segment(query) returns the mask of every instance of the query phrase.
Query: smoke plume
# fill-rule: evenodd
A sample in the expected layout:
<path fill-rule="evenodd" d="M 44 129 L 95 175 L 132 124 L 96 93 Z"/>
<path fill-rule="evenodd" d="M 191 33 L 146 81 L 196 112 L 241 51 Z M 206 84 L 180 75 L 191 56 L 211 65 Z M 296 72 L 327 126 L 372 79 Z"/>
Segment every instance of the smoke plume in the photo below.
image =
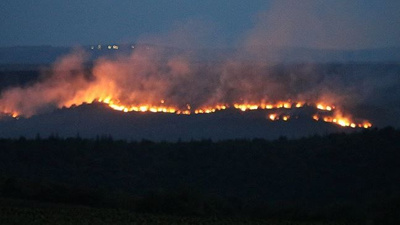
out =
<path fill-rule="evenodd" d="M 367 29 L 356 19 L 352 19 L 344 27 L 342 18 L 351 16 L 344 10 L 338 10 L 345 14 L 338 16 L 334 23 L 324 24 L 332 19 L 332 9 L 322 7 L 320 1 L 275 1 L 270 10 L 261 14 L 258 21 L 248 35 L 238 52 L 228 57 L 214 61 L 204 61 L 198 60 L 192 50 L 171 52 L 170 48 L 157 47 L 152 45 L 139 44 L 130 55 L 123 55 L 115 57 L 104 57 L 97 59 L 88 70 L 85 62 L 87 53 L 79 50 L 63 57 L 55 63 L 43 79 L 28 87 L 13 87 L 2 92 L 0 98 L 0 111 L 7 114 L 29 117 L 35 114 L 49 112 L 54 109 L 98 101 L 126 107 L 169 107 L 180 111 L 214 107 L 218 105 L 231 106 L 238 104 L 275 104 L 282 101 L 329 105 L 335 106 L 340 115 L 351 117 L 351 113 L 367 102 L 368 98 L 376 93 L 376 85 L 371 83 L 370 73 L 358 80 L 351 80 L 348 76 L 359 76 L 345 71 L 333 71 L 314 63 L 296 64 L 285 66 L 267 61 L 261 57 L 274 52 L 257 46 L 270 46 L 277 47 L 298 45 L 322 48 L 352 47 L 357 48 L 362 47 L 363 43 L 355 44 L 363 38 L 353 38 L 364 35 L 354 28 Z M 179 32 L 172 32 L 171 40 L 185 40 L 185 45 L 190 46 L 192 34 L 179 35 Z M 340 1 L 335 7 L 355 7 L 358 3 Z M 242 60 L 249 55 L 258 56 L 258 60 L 250 61 Z M 388 76 L 387 80 L 393 80 L 395 73 Z M 395 82 L 390 85 L 399 85 Z"/>

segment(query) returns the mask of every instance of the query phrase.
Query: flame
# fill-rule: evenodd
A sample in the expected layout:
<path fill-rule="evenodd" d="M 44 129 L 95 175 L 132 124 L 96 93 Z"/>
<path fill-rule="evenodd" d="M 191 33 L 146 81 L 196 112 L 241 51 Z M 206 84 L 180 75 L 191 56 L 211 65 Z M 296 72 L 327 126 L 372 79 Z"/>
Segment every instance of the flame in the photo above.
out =
<path fill-rule="evenodd" d="M 268 117 L 271 121 L 276 121 L 281 120 L 287 122 L 285 121 L 289 121 L 290 117 L 289 115 L 279 115 L 276 113 L 271 113 L 273 114 L 269 114 Z"/>
<path fill-rule="evenodd" d="M 170 106 L 166 104 L 167 100 L 161 99 L 158 104 L 148 104 L 128 105 L 124 104 L 110 96 L 105 96 L 94 100 L 90 99 L 82 103 L 90 103 L 97 102 L 106 104 L 109 107 L 114 110 L 124 112 L 140 112 L 144 113 L 148 112 L 155 113 L 168 113 L 180 115 L 205 114 L 214 113 L 218 111 L 225 110 L 233 106 L 233 108 L 237 109 L 243 112 L 254 110 L 288 110 L 294 108 L 301 108 L 305 106 L 312 106 L 312 103 L 302 102 L 281 101 L 274 103 L 267 103 L 263 102 L 259 103 L 235 103 L 231 105 L 229 104 L 219 104 L 212 106 L 202 106 L 195 109 L 189 104 L 187 104 L 182 108 L 175 106 Z M 351 120 L 351 118 L 343 116 L 341 112 L 339 111 L 332 115 L 326 116 L 315 114 L 312 117 L 316 122 L 321 120 L 327 123 L 332 123 L 343 127 L 358 128 L 364 128 L 366 129 L 372 127 L 372 123 L 368 121 L 358 122 Z M 314 104 L 316 109 L 322 112 L 333 112 L 336 108 L 335 106 L 322 103 Z M 283 121 L 289 121 L 292 116 L 286 115 L 280 115 L 276 113 L 272 113 L 268 115 L 268 119 L 272 121 L 282 120 Z M 4 110 L 4 113 L 9 115 L 14 118 L 18 118 L 21 113 L 9 110 Z M 75 105 L 71 103 L 69 106 Z"/>
<path fill-rule="evenodd" d="M 163 113 L 177 113 L 177 109 L 173 107 L 160 106 L 154 105 L 133 105 L 129 106 L 118 103 L 119 101 L 113 101 L 111 97 L 107 97 L 104 99 L 99 99 L 97 100 L 98 102 L 107 104 L 109 107 L 115 110 L 125 112 L 133 112 L 131 111 L 138 112 L 149 112 L 158 113 L 156 112 Z M 161 104 L 163 104 L 164 100 L 161 100 Z"/>
<path fill-rule="evenodd" d="M 277 114 L 270 114 L 269 117 L 269 119 L 273 121 L 278 119 Z"/>
<path fill-rule="evenodd" d="M 15 112 L 14 111 L 11 115 L 11 117 L 16 118 L 20 117 L 19 116 L 19 114 Z"/>
<path fill-rule="evenodd" d="M 336 108 L 334 107 L 336 106 L 331 105 L 327 105 L 322 103 L 319 103 L 316 105 L 317 109 L 318 109 L 326 111 L 331 111 Z"/>
<path fill-rule="evenodd" d="M 256 104 L 239 104 L 235 103 L 234 106 L 234 108 L 239 109 L 244 112 L 244 111 L 251 110 L 255 110 L 259 108 L 260 106 Z"/>
<path fill-rule="evenodd" d="M 4 110 L 2 111 L 4 112 L 0 112 L 0 119 L 2 115 L 7 116 L 9 116 L 13 118 L 18 119 L 21 115 L 20 113 L 12 110 L 6 109 Z"/>
<path fill-rule="evenodd" d="M 292 103 L 289 101 L 283 102 L 285 101 L 280 101 L 282 102 L 272 103 L 258 103 L 260 104 L 255 103 L 247 104 L 243 104 L 235 103 L 233 104 L 234 108 L 238 109 L 242 111 L 252 110 L 263 109 L 279 109 L 283 108 L 288 109 L 292 108 Z M 294 105 L 298 108 L 302 107 L 305 104 L 300 102 L 298 103 L 297 103 Z"/>
<path fill-rule="evenodd" d="M 278 108 L 284 108 L 288 109 L 292 107 L 290 106 L 293 105 L 289 102 L 281 102 L 277 103 L 275 107 Z"/>
<path fill-rule="evenodd" d="M 216 112 L 217 111 L 224 110 L 228 107 L 225 105 L 215 105 L 217 106 L 209 107 L 204 107 L 194 110 L 195 115 L 196 114 L 200 114 L 207 113 L 207 114 Z"/>
<path fill-rule="evenodd" d="M 303 99 L 301 93 L 290 94 L 280 81 L 274 82 L 268 79 L 259 81 L 256 74 L 265 68 L 257 66 L 254 72 L 242 75 L 242 65 L 234 63 L 225 67 L 219 78 L 223 82 L 215 87 L 204 84 L 185 87 L 181 91 L 179 87 L 196 82 L 195 76 L 188 75 L 197 73 L 197 66 L 193 66 L 186 57 L 174 57 L 167 60 L 160 60 L 159 56 L 161 52 L 146 46 L 146 50 L 136 50 L 128 57 L 122 57 L 115 60 L 106 58 L 99 59 L 87 75 L 84 68 L 84 54 L 78 52 L 64 57 L 53 65 L 50 77 L 26 87 L 17 87 L 8 89 L 0 94 L 0 114 L 16 118 L 21 116 L 29 117 L 41 112 L 54 108 L 70 107 L 93 103 L 102 103 L 114 110 L 123 112 L 156 113 L 168 113 L 180 115 L 207 114 L 231 108 L 239 110 L 243 112 L 256 110 L 260 112 L 261 110 L 270 111 L 267 119 L 287 121 L 293 117 L 292 111 L 304 107 L 313 107 L 316 111 L 312 118 L 317 121 L 323 121 L 341 126 L 355 128 L 368 128 L 373 125 L 368 121 L 361 122 L 339 112 L 341 104 L 336 107 L 333 103 L 338 104 L 334 96 L 321 96 L 319 90 L 307 98 L 312 99 Z M 277 87 L 282 86 L 282 90 L 265 88 L 271 82 Z M 232 85 L 221 85 L 229 78 L 235 78 Z M 278 95 L 283 96 L 297 96 L 296 99 L 283 98 L 277 99 Z M 108 48 L 98 44 L 97 49 Z M 231 71 L 237 78 L 229 77 Z M 118 48 L 118 46 L 110 45 L 109 48 Z M 253 82 L 259 82 L 253 87 Z M 243 92 L 239 89 L 244 86 Z M 198 98 L 197 94 L 203 94 Z"/>
<path fill-rule="evenodd" d="M 322 117 L 322 120 L 325 122 L 329 123 L 333 123 L 343 127 L 358 128 L 356 127 L 363 128 L 371 128 L 372 126 L 372 124 L 368 121 L 364 121 L 360 123 L 357 123 L 351 120 L 350 118 L 339 115 L 335 115 L 337 116 L 326 116 Z M 313 119 L 317 121 L 321 120 L 319 119 L 321 118 L 317 115 L 313 115 Z"/>
<path fill-rule="evenodd" d="M 166 100 L 162 99 L 159 105 L 146 104 L 136 105 L 125 105 L 109 96 L 101 98 L 91 102 L 91 103 L 96 101 L 108 105 L 111 109 L 127 113 L 128 112 L 140 112 L 144 113 L 148 112 L 157 113 L 168 113 L 180 115 L 203 114 L 213 113 L 230 108 L 230 104 L 218 104 L 214 106 L 204 106 L 196 109 L 192 109 L 191 105 L 187 104 L 182 110 L 177 107 L 169 106 L 165 104 Z M 372 127 L 372 125 L 369 121 L 357 122 L 353 121 L 348 117 L 343 116 L 339 111 L 333 115 L 329 116 L 322 116 L 318 114 L 314 114 L 312 117 L 316 122 L 321 120 L 327 123 L 332 123 L 343 127 L 358 128 L 363 128 L 367 129 Z M 301 108 L 307 105 L 313 105 L 303 102 L 298 102 L 294 103 L 286 102 L 280 102 L 276 103 L 244 104 L 234 103 L 232 107 L 243 112 L 250 110 L 256 110 L 291 109 L 293 105 L 296 108 Z M 280 115 L 276 113 L 272 113 L 268 115 L 268 119 L 272 121 L 282 120 L 283 121 L 289 121 L 291 117 L 290 115 Z M 319 103 L 315 105 L 316 109 L 322 111 L 331 111 L 336 110 L 334 106 Z M 17 118 L 21 115 L 17 112 L 6 111 L 4 113 L 9 115 L 14 118 Z"/>

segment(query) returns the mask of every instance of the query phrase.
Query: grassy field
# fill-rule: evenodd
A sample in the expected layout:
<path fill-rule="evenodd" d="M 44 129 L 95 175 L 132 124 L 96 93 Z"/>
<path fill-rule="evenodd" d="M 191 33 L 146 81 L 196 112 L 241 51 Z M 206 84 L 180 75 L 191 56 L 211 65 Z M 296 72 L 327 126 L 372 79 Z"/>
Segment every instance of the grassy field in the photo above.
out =
<path fill-rule="evenodd" d="M 266 224 L 273 225 L 328 225 L 351 224 L 353 223 L 322 222 L 307 222 L 266 220 L 245 218 L 223 217 L 192 217 L 182 216 L 160 215 L 141 213 L 136 213 L 126 210 L 117 209 L 95 208 L 83 206 L 43 203 L 28 201 L 2 199 L 0 209 L 0 223 L 3 225 L 37 224 L 43 225 L 47 224 L 52 225 L 56 224 L 67 225 L 111 224 L 115 225 L 130 224 L 146 225 L 151 224 L 183 224 L 224 225 Z"/>
<path fill-rule="evenodd" d="M 1 208 L 0 220 L 2 225 L 15 224 L 69 224 L 73 225 L 86 224 L 144 224 L 196 224 L 223 225 L 266 224 L 274 224 L 279 225 L 300 224 L 309 225 L 313 224 L 317 225 L 334 224 L 348 224 L 344 223 L 314 222 L 276 221 L 275 221 L 235 218 L 217 218 L 187 217 L 169 216 L 131 213 L 127 211 L 108 209 L 98 209 L 78 207 L 74 208 Z"/>

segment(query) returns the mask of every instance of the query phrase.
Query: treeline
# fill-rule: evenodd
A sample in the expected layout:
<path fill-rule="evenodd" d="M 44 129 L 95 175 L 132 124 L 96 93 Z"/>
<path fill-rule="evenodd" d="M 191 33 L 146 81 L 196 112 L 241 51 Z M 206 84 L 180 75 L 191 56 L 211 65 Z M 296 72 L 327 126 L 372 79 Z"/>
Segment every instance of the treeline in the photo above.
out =
<path fill-rule="evenodd" d="M 382 129 L 373 129 L 349 134 L 341 133 L 291 140 L 284 137 L 271 141 L 260 139 L 215 141 L 207 140 L 184 142 L 153 142 L 148 140 L 134 141 L 114 140 L 111 136 L 99 137 L 95 139 L 69 138 L 61 138 L 56 135 L 46 138 L 24 139 L 0 139 L 0 193 L 3 198 L 32 200 L 40 202 L 66 203 L 99 207 L 124 208 L 139 212 L 209 216 L 221 215 L 228 216 L 234 215 L 256 217 L 314 220 L 374 220 L 389 223 L 399 221 L 400 199 L 400 131 L 389 127 Z"/>

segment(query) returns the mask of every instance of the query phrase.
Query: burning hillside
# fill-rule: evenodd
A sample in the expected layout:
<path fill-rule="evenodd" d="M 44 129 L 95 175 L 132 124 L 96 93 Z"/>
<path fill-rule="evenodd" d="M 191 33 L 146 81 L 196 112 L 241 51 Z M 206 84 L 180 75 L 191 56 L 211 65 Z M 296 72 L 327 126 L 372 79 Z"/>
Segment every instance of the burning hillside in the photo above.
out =
<path fill-rule="evenodd" d="M 156 48 L 149 48 L 136 48 L 130 55 L 113 58 L 103 58 L 96 61 L 90 71 L 84 68 L 86 53 L 78 51 L 64 57 L 55 63 L 49 72 L 44 73 L 39 81 L 29 86 L 23 87 L 13 87 L 2 91 L 0 99 L 0 110 L 3 114 L 15 117 L 27 117 L 48 112 L 57 108 L 77 106 L 87 103 L 100 102 L 106 104 L 112 109 L 124 112 L 134 111 L 139 112 L 170 113 L 182 115 L 212 113 L 229 108 L 233 108 L 241 111 L 258 110 L 264 110 L 267 114 L 266 119 L 287 121 L 297 117 L 294 109 L 306 106 L 315 108 L 315 113 L 308 116 L 317 121 L 322 121 L 352 128 L 360 127 L 367 128 L 372 126 L 371 122 L 353 116 L 351 110 L 358 102 L 356 98 L 358 93 L 353 84 L 348 84 L 336 77 L 323 74 L 316 74 L 310 65 L 301 66 L 293 73 L 271 72 L 271 65 L 264 63 L 245 63 L 231 59 L 218 63 L 208 63 L 199 65 L 193 62 L 190 54 L 169 55 Z"/>
<path fill-rule="evenodd" d="M 112 109 L 125 112 L 129 112 L 133 111 L 138 112 L 167 113 L 181 114 L 185 115 L 198 114 L 207 114 L 233 107 L 234 108 L 244 112 L 251 110 L 269 110 L 284 109 L 277 113 L 270 113 L 267 118 L 273 121 L 279 120 L 288 121 L 293 118 L 292 114 L 296 112 L 291 108 L 301 108 L 305 106 L 315 107 L 315 109 L 319 111 L 312 115 L 312 118 L 317 121 L 321 120 L 325 122 L 332 123 L 345 127 L 358 128 L 369 128 L 373 125 L 367 120 L 357 122 L 353 121 L 348 117 L 343 116 L 340 112 L 335 111 L 335 106 L 324 106 L 323 104 L 295 103 L 291 103 L 290 101 L 273 104 L 259 103 L 261 104 L 242 104 L 234 103 L 233 106 L 228 104 L 224 104 L 213 106 L 206 106 L 192 110 L 190 105 L 187 104 L 186 108 L 181 109 L 170 106 L 164 106 L 165 100 L 161 100 L 159 105 L 125 105 L 115 102 L 109 98 L 103 100 L 99 99 L 98 101 L 106 104 Z M 298 119 L 298 116 L 293 117 Z"/>

